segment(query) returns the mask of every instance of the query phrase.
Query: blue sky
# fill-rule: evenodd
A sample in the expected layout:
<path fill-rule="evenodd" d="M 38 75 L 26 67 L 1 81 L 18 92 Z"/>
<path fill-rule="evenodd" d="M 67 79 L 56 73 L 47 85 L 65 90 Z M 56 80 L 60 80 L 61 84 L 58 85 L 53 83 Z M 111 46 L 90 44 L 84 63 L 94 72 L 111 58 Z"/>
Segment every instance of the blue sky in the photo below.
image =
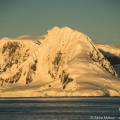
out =
<path fill-rule="evenodd" d="M 91 38 L 93 42 L 120 45 L 120 0 L 0 0 L 0 39 L 3 37 L 17 37 L 23 35 L 39 36 L 47 33 L 47 30 L 53 28 L 54 26 L 63 27 L 67 26 L 73 29 L 77 30 L 86 34 Z"/>

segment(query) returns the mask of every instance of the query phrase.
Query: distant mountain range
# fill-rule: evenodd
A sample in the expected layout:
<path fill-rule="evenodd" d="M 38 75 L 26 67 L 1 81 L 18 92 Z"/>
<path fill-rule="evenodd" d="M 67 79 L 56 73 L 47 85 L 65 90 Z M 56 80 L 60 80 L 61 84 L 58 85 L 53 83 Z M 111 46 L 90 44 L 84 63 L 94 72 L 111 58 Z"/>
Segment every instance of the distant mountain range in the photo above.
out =
<path fill-rule="evenodd" d="M 1 55 L 0 64 L 0 79 L 1 83 L 0 90 L 0 97 L 35 97 L 46 96 L 44 97 L 53 96 L 120 96 L 120 48 L 115 46 L 98 44 L 94 44 L 88 36 L 78 31 L 71 29 L 67 27 L 61 28 L 55 27 L 48 31 L 47 35 L 34 37 L 26 35 L 16 38 L 4 38 L 0 40 L 0 57 Z"/>

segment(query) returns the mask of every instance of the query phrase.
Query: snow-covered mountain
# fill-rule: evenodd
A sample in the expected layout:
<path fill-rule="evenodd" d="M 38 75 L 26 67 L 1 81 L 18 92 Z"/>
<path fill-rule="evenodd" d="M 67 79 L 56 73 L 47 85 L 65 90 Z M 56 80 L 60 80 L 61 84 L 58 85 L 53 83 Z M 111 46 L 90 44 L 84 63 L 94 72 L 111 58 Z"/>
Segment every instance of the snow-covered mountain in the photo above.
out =
<path fill-rule="evenodd" d="M 105 44 L 95 44 L 100 51 L 101 49 L 101 53 L 102 51 L 107 57 L 108 55 L 108 57 L 113 55 L 113 57 L 116 56 L 120 56 L 120 46 L 111 45 Z"/>
<path fill-rule="evenodd" d="M 13 39 L 7 38 L 3 38 L 0 42 L 1 57 L 0 62 L 0 81 L 1 79 L 0 95 L 1 97 L 8 96 L 13 97 L 18 96 L 16 97 L 24 96 L 22 97 L 30 96 L 28 97 L 37 96 L 120 96 L 120 83 L 117 72 L 115 71 L 113 67 L 110 63 L 93 43 L 88 36 L 80 32 L 71 29 L 67 27 L 61 28 L 55 27 L 48 31 L 47 35 L 41 37 L 33 38 L 30 36 L 24 36 Z"/>
<path fill-rule="evenodd" d="M 115 70 L 118 74 L 119 78 L 120 76 L 120 46 L 109 45 L 101 44 L 96 44 L 96 45 L 99 50 L 104 56 L 111 64 Z"/>

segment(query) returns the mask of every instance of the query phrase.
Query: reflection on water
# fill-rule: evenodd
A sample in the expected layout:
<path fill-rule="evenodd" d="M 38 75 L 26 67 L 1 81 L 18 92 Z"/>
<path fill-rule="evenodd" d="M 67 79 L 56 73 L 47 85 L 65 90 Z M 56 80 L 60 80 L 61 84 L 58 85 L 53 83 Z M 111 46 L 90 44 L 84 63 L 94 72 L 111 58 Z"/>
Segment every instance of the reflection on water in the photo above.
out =
<path fill-rule="evenodd" d="M 104 119 L 109 119 L 115 117 L 115 120 L 118 119 L 119 119 L 120 115 L 119 106 L 120 108 L 120 98 L 115 97 L 117 98 L 97 97 L 82 97 L 78 98 L 26 98 L 6 99 L 0 99 L 0 120 L 81 120 L 98 119 L 98 120 L 103 118 Z"/>

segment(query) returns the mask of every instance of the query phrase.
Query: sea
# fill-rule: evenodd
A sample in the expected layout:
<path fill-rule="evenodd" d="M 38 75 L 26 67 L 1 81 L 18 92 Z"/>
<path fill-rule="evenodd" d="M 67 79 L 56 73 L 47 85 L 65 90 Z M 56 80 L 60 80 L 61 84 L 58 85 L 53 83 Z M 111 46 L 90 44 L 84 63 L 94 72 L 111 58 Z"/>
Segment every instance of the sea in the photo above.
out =
<path fill-rule="evenodd" d="M 120 120 L 120 97 L 54 97 L 56 98 L 50 97 L 44 97 L 46 98 L 41 97 L 39 98 L 0 98 L 0 120 Z"/>

